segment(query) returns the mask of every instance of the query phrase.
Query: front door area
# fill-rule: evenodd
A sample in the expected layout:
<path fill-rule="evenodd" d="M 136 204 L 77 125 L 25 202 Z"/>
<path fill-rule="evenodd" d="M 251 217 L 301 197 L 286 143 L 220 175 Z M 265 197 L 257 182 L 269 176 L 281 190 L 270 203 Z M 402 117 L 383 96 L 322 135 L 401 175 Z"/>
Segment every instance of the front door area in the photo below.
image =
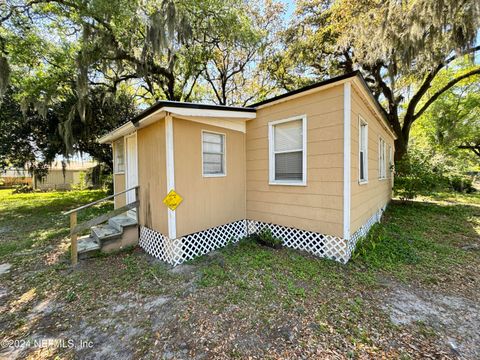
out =
<path fill-rule="evenodd" d="M 126 137 L 125 141 L 126 149 L 126 189 L 128 189 L 138 185 L 138 169 L 137 138 L 136 133 Z M 126 193 L 127 204 L 131 203 L 135 201 L 135 191 L 133 190 Z"/>

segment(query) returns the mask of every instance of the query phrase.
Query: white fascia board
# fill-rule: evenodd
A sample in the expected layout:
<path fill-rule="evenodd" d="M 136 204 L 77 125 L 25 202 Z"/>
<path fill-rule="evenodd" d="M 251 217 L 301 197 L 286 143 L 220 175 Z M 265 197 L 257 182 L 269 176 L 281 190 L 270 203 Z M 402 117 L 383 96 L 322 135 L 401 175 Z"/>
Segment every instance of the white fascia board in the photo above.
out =
<path fill-rule="evenodd" d="M 146 127 L 159 120 L 164 118 L 167 114 L 164 110 L 164 108 L 161 108 L 149 115 L 139 121 L 137 125 L 137 128 L 142 128 Z"/>
<path fill-rule="evenodd" d="M 160 109 L 162 110 L 178 116 L 199 117 L 207 118 L 242 119 L 247 120 L 256 118 L 256 112 L 234 111 L 207 109 L 186 108 L 174 107 L 164 107 Z"/>
<path fill-rule="evenodd" d="M 129 122 L 103 136 L 96 141 L 101 144 L 111 143 L 120 138 L 132 132 L 136 129 L 132 122 Z"/>

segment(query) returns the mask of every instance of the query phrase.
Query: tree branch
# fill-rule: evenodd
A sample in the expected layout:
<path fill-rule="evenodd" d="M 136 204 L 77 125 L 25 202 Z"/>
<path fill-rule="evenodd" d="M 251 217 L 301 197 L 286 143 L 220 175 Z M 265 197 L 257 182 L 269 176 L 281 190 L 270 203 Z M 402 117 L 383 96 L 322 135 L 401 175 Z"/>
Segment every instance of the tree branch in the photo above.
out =
<path fill-rule="evenodd" d="M 480 67 L 478 67 L 458 77 L 453 79 L 450 81 L 444 86 L 432 95 L 428 100 L 417 113 L 413 116 L 412 121 L 416 120 L 417 118 L 421 116 L 434 101 L 446 91 L 462 80 L 474 75 L 479 74 L 480 74 Z"/>
<path fill-rule="evenodd" d="M 413 122 L 418 116 L 414 115 L 416 107 L 422 98 L 426 93 L 430 87 L 433 80 L 440 70 L 460 56 L 463 56 L 480 50 L 480 45 L 472 48 L 468 49 L 460 54 L 456 54 L 448 58 L 442 63 L 439 64 L 427 74 L 422 84 L 418 90 L 411 99 L 408 106 L 404 117 L 404 121 L 403 128 L 408 130 Z"/>
<path fill-rule="evenodd" d="M 480 144 L 476 144 L 478 145 L 461 145 L 456 148 L 461 149 L 465 149 L 473 151 L 477 156 L 480 156 Z"/>

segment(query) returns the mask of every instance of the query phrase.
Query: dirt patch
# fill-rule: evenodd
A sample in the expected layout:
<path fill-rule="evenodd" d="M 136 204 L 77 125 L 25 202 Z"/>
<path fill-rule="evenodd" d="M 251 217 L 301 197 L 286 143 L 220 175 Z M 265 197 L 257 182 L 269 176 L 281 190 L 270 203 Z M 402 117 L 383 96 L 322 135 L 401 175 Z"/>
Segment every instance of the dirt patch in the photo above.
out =
<path fill-rule="evenodd" d="M 11 268 L 11 264 L 7 263 L 2 263 L 4 264 L 0 264 L 0 275 L 4 274 L 9 273 Z"/>
<path fill-rule="evenodd" d="M 384 310 L 388 312 L 393 323 L 397 325 L 424 324 L 430 326 L 440 335 L 446 346 L 450 347 L 454 354 L 467 358 L 480 358 L 480 305 L 478 301 L 473 301 L 461 296 L 448 296 L 440 293 L 404 287 L 397 284 L 394 288 L 393 286 L 385 299 Z"/>
<path fill-rule="evenodd" d="M 31 321 L 36 321 L 37 325 L 36 329 L 26 341 L 27 346 L 23 349 L 13 346 L 0 351 L 0 358 L 17 359 L 24 358 L 37 348 L 47 346 L 55 350 L 60 349 L 64 352 L 69 349 L 75 358 L 95 359 L 116 358 L 126 359 L 134 357 L 138 346 L 143 341 L 151 342 L 153 337 L 164 328 L 166 324 L 177 316 L 177 306 L 171 306 L 171 299 L 165 296 L 151 297 L 140 297 L 135 293 L 126 292 L 108 304 L 83 315 L 83 320 L 66 329 L 54 327 L 55 319 L 51 317 L 54 312 L 64 317 L 65 305 L 46 300 L 41 301 L 34 305 L 25 317 Z M 166 350 L 164 357 L 169 358 L 171 352 Z"/>

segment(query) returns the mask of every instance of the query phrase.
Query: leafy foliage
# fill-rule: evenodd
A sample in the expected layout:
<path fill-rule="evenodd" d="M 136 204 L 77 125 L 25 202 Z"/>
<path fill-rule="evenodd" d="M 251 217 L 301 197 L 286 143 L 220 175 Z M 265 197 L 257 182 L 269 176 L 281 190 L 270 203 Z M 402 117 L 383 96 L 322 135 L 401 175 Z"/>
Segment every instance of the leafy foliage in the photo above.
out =
<path fill-rule="evenodd" d="M 132 117 L 136 110 L 131 97 L 120 93 L 115 97 L 107 97 L 100 93 L 92 92 L 89 96 L 89 120 L 83 124 L 78 115 L 68 118 L 71 106 L 75 100 L 70 98 L 47 110 L 45 116 L 41 116 L 31 107 L 21 112 L 21 105 L 15 98 L 15 89 L 12 88 L 6 95 L 0 116 L 0 168 L 9 166 L 20 167 L 26 166 L 40 178 L 45 175 L 49 164 L 54 160 L 57 155 L 62 155 L 66 158 L 74 152 L 86 152 L 110 168 L 112 164 L 110 146 L 96 143 L 97 137 L 116 127 L 126 118 Z"/>
<path fill-rule="evenodd" d="M 411 200 L 419 196 L 429 196 L 441 191 L 453 191 L 470 193 L 475 191 L 473 184 L 472 178 L 464 173 L 451 158 L 449 158 L 444 155 L 426 151 L 413 145 L 406 156 L 395 164 L 395 173 L 394 194 L 402 200 Z"/>
<path fill-rule="evenodd" d="M 417 122 L 417 126 L 411 131 L 414 142 L 456 159 L 460 166 L 472 168 L 479 165 L 480 149 L 480 76 L 473 76 L 463 81 L 440 96 Z M 437 87 L 444 86 L 450 76 L 468 71 L 470 65 L 466 62 L 457 67 L 451 68 L 438 77 Z"/>
<path fill-rule="evenodd" d="M 270 229 L 266 228 L 264 228 L 256 234 L 256 237 L 258 241 L 268 246 L 273 247 L 278 247 L 282 245 L 282 240 L 279 238 L 275 237 Z"/>
<path fill-rule="evenodd" d="M 480 8 L 477 1 L 472 0 L 459 2 L 454 0 L 442 1 L 394 1 L 369 0 L 360 2 L 353 0 L 307 0 L 299 3 L 296 14 L 297 19 L 284 34 L 283 53 L 277 57 L 270 68 L 278 84 L 289 90 L 298 85 L 300 77 L 305 82 L 358 69 L 363 73 L 376 98 L 381 101 L 383 110 L 398 138 L 396 142 L 396 160 L 400 160 L 407 152 L 411 126 L 436 100 L 440 95 L 462 80 L 480 73 L 480 67 L 475 65 L 463 73 L 450 77 L 448 82 L 434 91 L 429 91 L 434 84 L 437 76 L 443 72 L 447 66 L 463 55 L 479 49 L 475 44 L 480 18 Z"/>
<path fill-rule="evenodd" d="M 270 42 L 283 7 L 270 1 L 262 5 L 236 0 L 157 0 L 145 2 L 136 0 L 123 0 L 115 2 L 115 6 L 108 0 L 89 2 L 74 0 L 66 2 L 54 0 L 25 1 L 8 0 L 0 5 L 0 99 L 10 83 L 9 107 L 15 102 L 15 116 L 7 124 L 24 129 L 30 136 L 28 143 L 32 143 L 31 158 L 19 157 L 17 163 L 48 161 L 57 155 L 68 156 L 76 151 L 86 152 L 102 162 L 111 163 L 106 148 L 93 144 L 100 131 L 108 131 L 120 123 L 129 119 L 139 105 L 150 105 L 157 100 L 162 99 L 190 101 L 196 99 L 226 103 L 245 103 L 256 97 L 262 97 L 273 88 L 260 78 L 258 68 L 267 40 Z M 19 112 L 33 121 L 35 129 L 26 129 Z M 12 162 L 14 152 L 7 154 L 3 150 L 0 156 Z M 40 133 L 39 129 L 48 129 L 48 136 Z M 115 121 L 110 116 L 111 110 L 117 113 Z M 214 95 L 219 90 L 220 97 Z"/>
<path fill-rule="evenodd" d="M 394 188 L 394 194 L 402 200 L 411 200 L 420 195 L 428 195 L 441 188 L 444 183 L 444 179 L 442 174 L 442 170 L 440 166 L 436 166 L 432 163 L 430 155 L 411 149 L 408 154 L 401 160 L 396 163 L 395 168 L 396 174 Z"/>

